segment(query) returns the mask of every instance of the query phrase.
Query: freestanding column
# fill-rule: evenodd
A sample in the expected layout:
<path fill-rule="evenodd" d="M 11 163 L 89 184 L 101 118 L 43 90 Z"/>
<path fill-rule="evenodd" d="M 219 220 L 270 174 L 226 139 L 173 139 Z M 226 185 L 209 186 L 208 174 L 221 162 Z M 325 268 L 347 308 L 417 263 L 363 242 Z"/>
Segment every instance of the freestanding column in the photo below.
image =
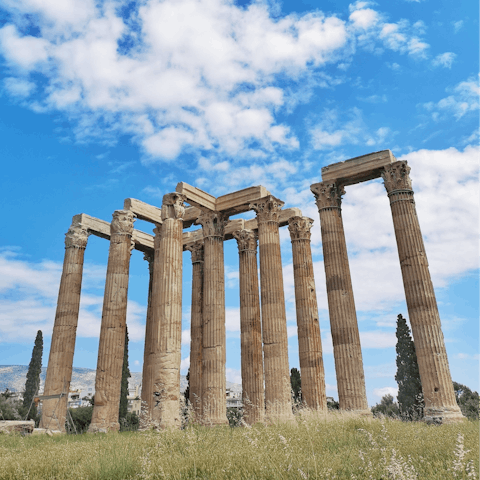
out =
<path fill-rule="evenodd" d="M 204 238 L 204 278 L 203 301 L 203 337 L 202 360 L 203 371 L 202 380 L 202 418 L 206 425 L 219 425 L 228 423 L 226 415 L 226 372 L 225 368 L 226 358 L 225 306 L 224 271 L 224 256 L 223 252 L 224 230 L 228 218 L 219 212 L 209 211 L 203 211 L 196 222 L 202 225 Z"/>
<path fill-rule="evenodd" d="M 266 414 L 268 421 L 290 421 L 293 417 L 291 402 L 291 389 L 288 356 L 288 342 L 281 256 L 279 232 L 279 215 L 284 203 L 270 195 L 250 205 L 257 214 L 260 261 L 261 305 L 263 336 L 265 383 L 265 394 Z"/>
<path fill-rule="evenodd" d="M 110 230 L 111 235 L 104 298 L 97 365 L 93 413 L 89 431 L 92 432 L 114 430 L 119 430 L 119 407 L 124 350 L 130 258 L 133 245 L 132 240 L 134 217 L 133 212 L 126 210 L 117 210 L 113 214 Z"/>
<path fill-rule="evenodd" d="M 358 411 L 370 415 L 366 395 L 364 372 L 360 342 L 345 239 L 341 211 L 341 196 L 345 193 L 343 186 L 325 182 L 312 185 L 311 190 L 315 196 L 320 218 L 327 292 L 338 389 L 340 409 Z"/>
<path fill-rule="evenodd" d="M 316 410 L 327 410 L 325 379 L 318 311 L 310 239 L 311 235 L 310 231 L 314 221 L 306 217 L 294 216 L 289 219 L 289 228 L 292 244 L 292 249 L 294 276 L 300 364 L 301 373 L 303 402 L 309 407 Z"/>
<path fill-rule="evenodd" d="M 253 230 L 244 229 L 233 233 L 238 243 L 239 257 L 240 303 L 241 351 L 242 390 L 244 419 L 248 424 L 252 425 L 258 422 L 263 422 L 264 418 L 265 405 L 264 400 L 262 339 L 257 260 L 257 236 Z"/>
<path fill-rule="evenodd" d="M 89 233 L 81 224 L 73 223 L 66 234 L 65 243 L 65 252 L 64 261 L 50 351 L 47 373 L 44 390 L 44 395 L 56 395 L 66 393 L 61 399 L 52 399 L 43 401 L 41 422 L 40 427 L 64 431 L 66 415 L 68 395 L 72 373 L 72 368 L 78 320 L 84 257 L 85 250 Z"/>
<path fill-rule="evenodd" d="M 158 238 L 155 245 L 155 259 L 152 290 L 153 299 L 152 306 L 152 317 L 153 327 L 152 346 L 156 363 L 153 367 L 155 405 L 151 413 L 154 424 L 162 428 L 181 425 L 180 408 L 180 381 L 182 317 L 182 258 L 183 248 L 182 235 L 183 231 L 184 195 L 176 193 L 170 193 L 163 196 L 162 211 L 162 225 L 161 230 L 157 229 Z"/>
<path fill-rule="evenodd" d="M 425 420 L 430 421 L 439 420 L 445 423 L 464 419 L 456 402 L 434 290 L 429 271 L 427 258 L 415 206 L 409 173 L 410 169 L 406 161 L 398 161 L 386 166 L 382 174 L 390 202 L 407 304 L 415 345 L 425 403 Z"/>
<path fill-rule="evenodd" d="M 142 376 L 142 390 L 141 392 L 142 404 L 141 410 L 142 422 L 141 428 L 148 428 L 151 422 L 150 412 L 153 407 L 152 403 L 154 389 L 153 384 L 152 353 L 152 331 L 153 327 L 152 316 L 152 291 L 154 254 L 144 254 L 144 259 L 148 261 L 149 277 L 148 297 L 146 321 L 145 336 L 144 358 Z"/>
<path fill-rule="evenodd" d="M 198 419 L 202 413 L 202 356 L 203 322 L 203 296 L 204 244 L 203 240 L 197 242 L 186 248 L 191 251 L 192 269 L 192 292 L 191 315 L 191 337 L 190 360 L 190 383 L 189 400 Z"/>

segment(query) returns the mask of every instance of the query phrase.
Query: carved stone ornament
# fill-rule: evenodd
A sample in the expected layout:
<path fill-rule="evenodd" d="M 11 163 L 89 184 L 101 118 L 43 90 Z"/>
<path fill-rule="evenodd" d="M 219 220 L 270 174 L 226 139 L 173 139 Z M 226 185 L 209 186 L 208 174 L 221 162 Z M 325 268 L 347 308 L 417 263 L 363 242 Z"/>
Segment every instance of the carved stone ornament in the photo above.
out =
<path fill-rule="evenodd" d="M 202 240 L 198 240 L 192 244 L 185 247 L 185 248 L 191 252 L 191 256 L 192 264 L 195 263 L 199 263 L 204 261 L 204 241 Z"/>
<path fill-rule="evenodd" d="M 247 229 L 244 229 L 233 232 L 233 237 L 237 240 L 238 248 L 239 252 L 247 250 L 256 252 L 257 248 L 257 233 L 253 230 Z"/>
<path fill-rule="evenodd" d="M 412 183 L 410 178 L 409 173 L 411 169 L 408 165 L 407 161 L 402 160 L 386 165 L 384 169 L 381 174 L 384 181 L 384 185 L 388 193 L 389 193 L 395 190 L 412 190 Z"/>
<path fill-rule="evenodd" d="M 195 223 L 202 225 L 203 229 L 203 234 L 204 238 L 213 236 L 220 237 L 224 238 L 224 233 L 225 227 L 228 222 L 228 216 L 222 212 L 210 211 L 202 211 Z"/>
<path fill-rule="evenodd" d="M 345 193 L 344 185 L 339 185 L 335 183 L 320 182 L 316 184 L 312 184 L 310 188 L 315 197 L 316 203 L 319 210 L 326 208 L 341 208 L 341 203 L 342 197 Z"/>
<path fill-rule="evenodd" d="M 257 213 L 257 219 L 258 223 L 273 222 L 279 222 L 280 218 L 280 214 L 281 210 L 285 203 L 271 195 L 270 195 L 258 201 L 249 205 L 249 208 L 253 210 Z"/>
<path fill-rule="evenodd" d="M 179 193 L 174 192 L 164 195 L 162 203 L 162 220 L 171 219 L 182 219 L 185 212 L 185 208 L 184 203 L 186 200 L 186 196 Z"/>
<path fill-rule="evenodd" d="M 152 253 L 144 253 L 144 260 L 148 262 L 149 273 L 150 271 L 151 273 L 153 266 L 154 258 L 154 254 Z"/>
<path fill-rule="evenodd" d="M 65 235 L 65 247 L 68 248 L 72 247 L 77 248 L 86 248 L 89 233 L 85 227 L 80 224 L 74 224 L 76 225 L 71 225 L 68 231 Z"/>
<path fill-rule="evenodd" d="M 132 211 L 128 210 L 116 210 L 113 214 L 113 216 L 110 229 L 111 229 L 111 234 L 122 234 L 133 235 L 133 224 L 135 220 L 135 215 Z"/>
<path fill-rule="evenodd" d="M 297 240 L 303 239 L 310 240 L 311 236 L 311 228 L 314 222 L 311 218 L 299 216 L 292 216 L 288 221 L 289 224 L 288 227 L 292 241 Z"/>

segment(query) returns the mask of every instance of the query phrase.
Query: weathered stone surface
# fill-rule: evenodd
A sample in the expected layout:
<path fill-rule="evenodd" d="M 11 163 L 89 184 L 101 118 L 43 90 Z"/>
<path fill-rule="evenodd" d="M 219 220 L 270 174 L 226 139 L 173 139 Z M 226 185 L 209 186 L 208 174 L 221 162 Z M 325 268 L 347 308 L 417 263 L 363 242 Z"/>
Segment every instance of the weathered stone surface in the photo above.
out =
<path fill-rule="evenodd" d="M 203 239 L 187 247 L 191 251 L 192 269 L 192 290 L 191 313 L 191 337 L 190 360 L 190 381 L 189 400 L 194 410 L 197 419 L 200 419 L 202 412 L 202 379 L 203 375 L 202 368 L 203 319 L 203 288 L 204 254 L 204 245 Z"/>
<path fill-rule="evenodd" d="M 309 408 L 326 411 L 327 407 L 324 370 L 316 293 L 311 249 L 310 245 L 311 229 L 314 221 L 307 217 L 296 216 L 289 219 L 289 230 L 292 242 L 292 250 L 294 277 L 300 365 L 301 372 L 303 401 Z"/>
<path fill-rule="evenodd" d="M 343 188 L 335 184 L 324 182 L 310 186 L 315 197 L 320 216 L 323 252 L 329 310 L 339 398 L 340 409 L 369 413 L 366 394 L 362 355 L 349 267 L 348 257 L 341 213 L 341 197 L 344 192 Z"/>
<path fill-rule="evenodd" d="M 264 186 L 254 186 L 221 196 L 216 199 L 216 210 L 224 212 L 232 215 L 244 212 L 250 210 L 249 205 L 253 202 L 270 194 Z"/>
<path fill-rule="evenodd" d="M 95 387 L 95 402 L 89 432 L 96 432 L 101 429 L 112 430 L 119 430 L 118 420 L 121 379 L 124 351 L 129 268 L 130 258 L 132 247 L 132 240 L 134 216 L 133 212 L 125 210 L 118 210 L 114 212 L 111 224 L 111 234 L 105 288 Z"/>
<path fill-rule="evenodd" d="M 16 421 L 10 420 L 4 421 L 3 419 L 0 423 L 0 432 L 5 433 L 15 433 L 19 434 L 32 433 L 34 430 L 35 424 L 35 420 Z"/>
<path fill-rule="evenodd" d="M 241 365 L 243 408 L 243 418 L 247 424 L 253 425 L 258 422 L 263 422 L 265 409 L 264 396 L 264 379 L 262 345 L 262 335 L 258 278 L 257 257 L 257 237 L 255 231 L 242 229 L 232 234 L 237 241 L 239 253 L 240 310 L 241 346 Z"/>
<path fill-rule="evenodd" d="M 202 225 L 204 240 L 204 265 L 203 308 L 202 385 L 202 419 L 206 425 L 219 425 L 228 423 L 226 416 L 226 373 L 225 369 L 226 357 L 224 265 L 223 246 L 225 225 L 227 224 L 227 218 L 223 213 L 203 211 L 197 222 Z"/>
<path fill-rule="evenodd" d="M 260 260 L 261 301 L 264 353 L 265 393 L 266 415 L 268 421 L 290 421 L 293 417 L 291 405 L 290 382 L 290 376 L 288 358 L 288 343 L 281 257 L 279 233 L 279 227 L 280 213 L 284 203 L 272 196 L 268 196 L 249 206 L 257 213 Z"/>
<path fill-rule="evenodd" d="M 384 166 L 397 161 L 390 150 L 383 150 L 347 160 L 342 162 L 335 163 L 322 168 L 322 179 L 323 183 L 335 183 L 339 185 L 349 185 L 358 183 L 380 177 Z"/>
<path fill-rule="evenodd" d="M 70 386 L 78 320 L 84 259 L 84 254 L 89 233 L 85 227 L 74 217 L 72 225 L 66 234 L 65 243 L 65 254 L 51 344 L 44 391 L 44 395 L 55 395 L 68 392 Z M 67 406 L 67 395 L 61 398 L 45 400 L 42 407 L 42 415 L 40 425 L 44 428 L 55 428 L 64 432 Z"/>
<path fill-rule="evenodd" d="M 382 174 L 390 202 L 410 322 L 414 339 L 425 403 L 425 420 L 430 421 L 440 421 L 444 423 L 465 420 L 456 402 L 434 289 L 429 271 L 427 257 L 418 219 L 409 175 L 410 169 L 406 161 L 399 161 L 387 166 Z"/>
<path fill-rule="evenodd" d="M 199 208 L 214 211 L 216 206 L 216 198 L 213 196 L 196 187 L 194 187 L 184 182 L 179 182 L 176 187 L 176 192 L 185 195 L 185 198 L 188 203 Z"/>

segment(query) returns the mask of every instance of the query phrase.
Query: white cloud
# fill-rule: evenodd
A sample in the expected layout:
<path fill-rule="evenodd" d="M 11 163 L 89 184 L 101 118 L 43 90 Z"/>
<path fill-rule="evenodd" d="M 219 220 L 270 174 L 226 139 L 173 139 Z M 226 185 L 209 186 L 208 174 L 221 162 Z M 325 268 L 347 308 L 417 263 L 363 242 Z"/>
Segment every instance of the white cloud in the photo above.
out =
<path fill-rule="evenodd" d="M 4 79 L 4 87 L 9 94 L 15 97 L 24 98 L 28 97 L 36 88 L 36 84 L 25 79 L 12 77 L 8 77 Z"/>
<path fill-rule="evenodd" d="M 187 357 L 181 360 L 180 369 L 180 370 L 182 374 L 186 374 L 190 366 L 190 356 L 187 356 Z"/>
<path fill-rule="evenodd" d="M 226 380 L 233 383 L 240 384 L 242 383 L 241 372 L 240 370 L 229 368 L 227 366 L 226 371 Z"/>
<path fill-rule="evenodd" d="M 453 27 L 454 29 L 454 33 L 457 33 L 463 28 L 464 22 L 463 20 L 459 20 L 459 21 L 452 22 Z"/>
<path fill-rule="evenodd" d="M 394 387 L 384 387 L 380 388 L 375 388 L 373 391 L 374 395 L 380 398 L 381 398 L 386 395 L 391 395 L 395 398 L 398 394 L 398 388 Z"/>
<path fill-rule="evenodd" d="M 477 361 L 480 359 L 480 355 L 478 354 L 473 354 L 459 353 L 455 355 L 455 358 L 463 360 L 470 360 Z"/>
<path fill-rule="evenodd" d="M 457 55 L 455 53 L 451 52 L 445 52 L 445 53 L 437 55 L 433 60 L 432 62 L 433 66 L 438 66 L 446 68 L 451 69 L 453 63 Z"/>
<path fill-rule="evenodd" d="M 185 329 L 187 330 L 182 330 L 182 337 L 181 344 L 184 345 L 190 345 L 191 337 L 191 330 L 189 329 Z"/>

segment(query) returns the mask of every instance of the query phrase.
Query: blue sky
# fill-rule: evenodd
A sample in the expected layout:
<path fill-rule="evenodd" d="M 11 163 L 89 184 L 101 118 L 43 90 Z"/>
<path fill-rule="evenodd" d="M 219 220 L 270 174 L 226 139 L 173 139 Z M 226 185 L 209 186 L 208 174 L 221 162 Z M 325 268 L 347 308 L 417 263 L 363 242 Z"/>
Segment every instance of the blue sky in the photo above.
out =
<path fill-rule="evenodd" d="M 64 250 L 64 236 L 74 215 L 83 212 L 107 221 L 129 196 L 155 205 L 182 180 L 216 196 L 253 185 L 263 184 L 288 207 L 298 207 L 314 220 L 312 242 L 328 394 L 337 397 L 318 215 L 309 185 L 321 181 L 321 166 L 386 148 L 410 164 L 419 216 L 440 311 L 453 379 L 479 390 L 478 213 L 478 2 L 417 1 L 363 2 L 331 1 L 239 2 L 216 0 L 136 1 L 48 0 L 1 0 L 0 5 L 0 122 L 2 173 L 0 179 L 5 218 L 0 234 L 0 364 L 28 364 L 37 328 L 45 335 L 44 366 L 47 362 Z M 369 404 L 376 404 L 384 393 L 395 393 L 395 324 L 397 313 L 407 314 L 388 199 L 380 180 L 346 188 L 343 215 L 361 338 Z M 82 299 L 74 366 L 95 368 L 109 242 L 91 236 L 86 253 Z M 141 372 L 148 275 L 147 265 L 139 252 L 132 253 L 128 316 L 131 370 Z M 225 243 L 227 331 L 227 380 L 240 381 L 238 257 L 234 240 Z M 281 232 L 291 367 L 299 367 L 291 251 L 287 230 Z M 190 252 L 184 252 L 184 275 L 182 368 L 185 374 L 189 355 Z M 135 227 L 151 233 L 153 226 L 138 220 Z"/>

